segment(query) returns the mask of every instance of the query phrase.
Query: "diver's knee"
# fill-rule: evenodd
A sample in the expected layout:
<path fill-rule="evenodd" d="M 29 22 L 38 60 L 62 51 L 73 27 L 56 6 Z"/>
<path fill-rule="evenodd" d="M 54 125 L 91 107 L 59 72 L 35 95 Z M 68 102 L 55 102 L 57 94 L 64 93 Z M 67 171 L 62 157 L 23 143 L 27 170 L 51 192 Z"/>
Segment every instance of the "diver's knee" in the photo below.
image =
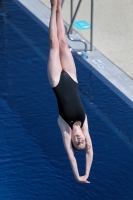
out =
<path fill-rule="evenodd" d="M 52 38 L 51 40 L 50 38 L 50 44 L 51 48 L 58 49 L 59 47 L 59 43 L 58 39 L 56 39 Z"/>

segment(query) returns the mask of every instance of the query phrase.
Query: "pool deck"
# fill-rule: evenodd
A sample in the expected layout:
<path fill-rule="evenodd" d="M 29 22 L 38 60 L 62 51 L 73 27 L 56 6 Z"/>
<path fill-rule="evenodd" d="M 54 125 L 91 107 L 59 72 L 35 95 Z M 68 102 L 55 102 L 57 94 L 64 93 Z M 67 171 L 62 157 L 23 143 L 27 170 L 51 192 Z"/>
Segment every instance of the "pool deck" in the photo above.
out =
<path fill-rule="evenodd" d="M 116 0 L 118 1 L 113 0 L 111 1 L 104 0 L 100 1 L 94 1 L 94 17 L 93 46 L 97 49 L 117 66 L 133 79 L 133 55 L 132 57 L 133 49 L 133 28 L 132 24 L 133 18 L 133 0 Z M 75 21 L 86 20 L 90 24 L 90 1 L 86 0 L 83 0 L 81 4 Z M 70 0 L 65 0 L 63 7 L 63 13 L 64 21 L 68 24 L 70 24 Z M 77 28 L 73 27 L 78 33 L 88 41 L 89 41 L 89 30 L 78 30 Z M 42 2 L 50 9 L 50 0 L 39 0 Z M 75 10 L 78 0 L 74 0 L 74 9 Z"/>
<path fill-rule="evenodd" d="M 114 0 L 107 5 L 105 0 L 101 2 L 95 2 L 94 9 L 94 42 L 93 51 L 88 51 L 88 58 L 84 60 L 79 57 L 80 61 L 83 61 L 85 67 L 90 68 L 90 64 L 92 67 L 91 69 L 96 76 L 97 76 L 107 85 L 131 107 L 133 108 L 133 56 L 131 56 L 131 52 L 133 52 L 133 40 L 131 40 L 131 36 L 133 36 L 133 28 L 131 24 L 133 18 L 133 14 L 131 11 L 133 6 L 133 2 L 129 1 L 120 0 L 114 3 Z M 50 13 L 51 13 L 49 1 L 47 0 L 13 0 L 20 3 L 25 7 L 43 23 L 48 27 L 49 25 Z M 75 29 L 73 34 L 70 34 L 71 38 L 78 39 L 86 39 L 88 47 L 90 46 L 87 31 L 80 31 L 80 32 Z M 63 12 L 64 22 L 67 27 L 69 23 L 68 20 L 68 15 L 70 15 L 70 1 L 66 1 L 63 6 Z M 79 20 L 83 19 L 87 21 L 87 17 L 89 16 L 88 9 L 85 5 L 86 0 L 84 0 L 81 10 L 82 11 L 78 17 Z M 69 46 L 73 49 L 76 49 L 77 54 L 80 49 L 84 49 L 84 45 L 80 42 L 72 42 L 67 38 Z M 117 22 L 117 27 L 111 23 Z M 129 26 L 130 30 L 131 31 L 127 31 Z M 117 19 L 120 18 L 120 23 Z M 103 6 L 104 4 L 104 10 L 103 12 Z M 125 20 L 123 22 L 123 16 Z M 119 6 L 118 2 L 121 4 Z M 111 13 L 111 16 L 108 14 Z M 128 22 L 128 24 L 125 23 Z"/>

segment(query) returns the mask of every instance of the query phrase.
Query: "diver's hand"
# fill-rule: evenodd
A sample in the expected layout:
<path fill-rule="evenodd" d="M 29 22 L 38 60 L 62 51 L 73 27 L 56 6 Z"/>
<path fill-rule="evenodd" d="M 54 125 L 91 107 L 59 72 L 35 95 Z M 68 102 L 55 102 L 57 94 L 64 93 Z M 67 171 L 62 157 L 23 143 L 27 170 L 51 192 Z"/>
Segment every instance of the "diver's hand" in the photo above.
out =
<path fill-rule="evenodd" d="M 78 181 L 78 182 L 85 183 L 89 184 L 90 182 L 86 179 L 89 178 L 85 175 L 83 176 L 79 176 Z"/>

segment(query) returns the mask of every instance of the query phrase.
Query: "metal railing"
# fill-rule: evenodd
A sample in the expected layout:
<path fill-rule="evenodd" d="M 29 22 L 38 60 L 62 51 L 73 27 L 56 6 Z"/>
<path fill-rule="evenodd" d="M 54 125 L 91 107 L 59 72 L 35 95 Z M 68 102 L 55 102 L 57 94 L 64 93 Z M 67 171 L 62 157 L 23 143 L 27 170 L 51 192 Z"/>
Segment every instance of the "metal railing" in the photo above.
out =
<path fill-rule="evenodd" d="M 80 7 L 80 5 L 82 1 L 83 0 L 79 0 L 76 10 L 73 16 L 73 0 L 71 0 L 71 11 L 70 15 L 71 21 L 69 28 L 68 32 L 67 30 L 67 35 L 70 40 L 76 42 L 80 42 L 84 43 L 85 47 L 85 52 L 90 51 L 92 51 L 93 45 L 92 46 L 93 40 L 93 0 L 91 0 L 91 18 L 90 22 L 91 20 L 90 35 L 90 50 L 87 49 L 87 42 L 85 40 L 75 39 L 71 38 L 70 35 L 71 34 L 73 33 L 72 28 L 73 24 L 77 14 Z M 65 1 L 65 0 L 62 1 L 62 7 L 63 5 Z M 66 26 L 65 28 L 67 29 Z"/>

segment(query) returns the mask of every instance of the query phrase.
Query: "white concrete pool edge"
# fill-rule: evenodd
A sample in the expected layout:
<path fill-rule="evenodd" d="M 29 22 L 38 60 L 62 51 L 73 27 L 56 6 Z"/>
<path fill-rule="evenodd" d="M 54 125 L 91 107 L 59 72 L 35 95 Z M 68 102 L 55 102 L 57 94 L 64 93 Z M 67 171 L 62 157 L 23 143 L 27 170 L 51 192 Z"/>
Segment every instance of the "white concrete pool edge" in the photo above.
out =
<path fill-rule="evenodd" d="M 85 67 L 90 68 L 90 64 L 92 66 L 92 70 L 94 74 L 104 82 L 109 87 L 121 98 L 132 108 L 133 108 L 133 80 L 122 71 L 96 49 L 94 48 L 93 47 L 93 51 L 87 53 L 89 57 L 89 58 L 84 60 L 86 61 Z M 14 0 L 15 2 L 19 2 L 35 16 L 43 23 L 48 27 L 49 27 L 49 22 L 51 10 L 48 8 L 42 3 L 38 0 Z M 80 42 L 73 42 L 68 39 L 67 38 L 69 46 L 73 49 L 83 49 L 85 45 Z M 76 39 L 79 38 L 84 39 L 77 33 L 71 35 L 71 37 Z M 88 47 L 89 49 L 89 44 L 87 41 Z M 79 55 L 79 59 L 81 60 L 80 57 Z"/>

